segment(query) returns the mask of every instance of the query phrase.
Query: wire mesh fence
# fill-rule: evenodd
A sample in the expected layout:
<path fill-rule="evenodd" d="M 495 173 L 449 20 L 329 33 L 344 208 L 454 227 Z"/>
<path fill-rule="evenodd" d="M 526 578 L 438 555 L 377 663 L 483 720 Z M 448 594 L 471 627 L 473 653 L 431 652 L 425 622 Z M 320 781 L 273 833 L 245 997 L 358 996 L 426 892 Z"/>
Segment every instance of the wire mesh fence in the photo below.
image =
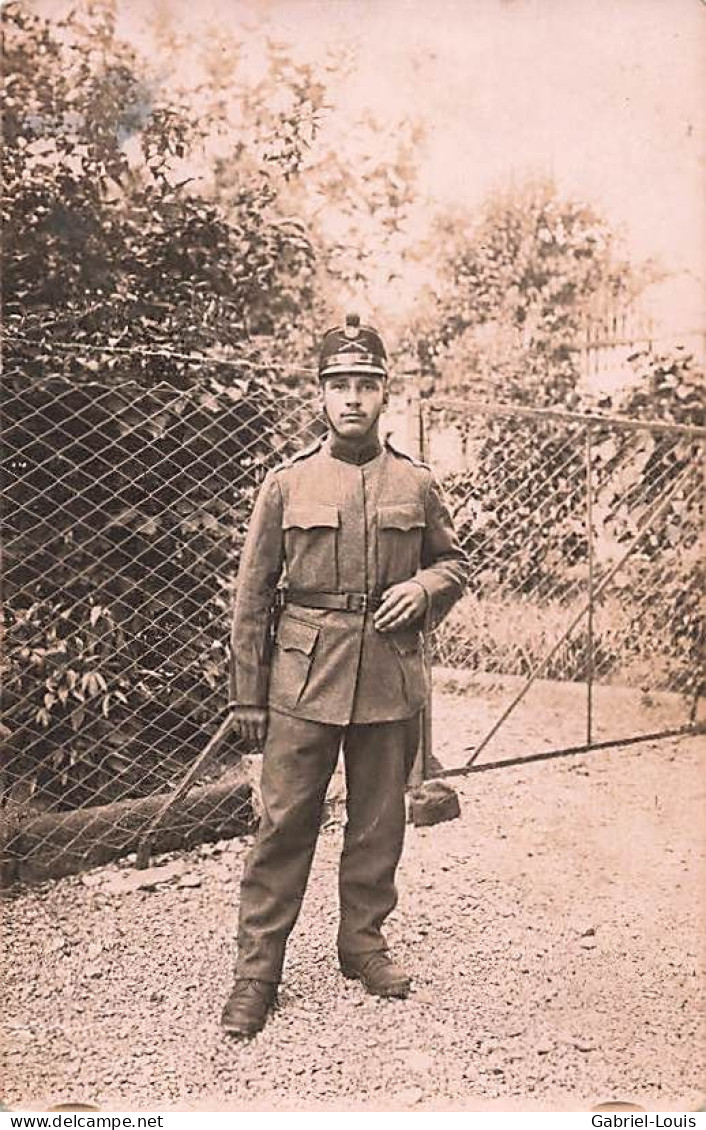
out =
<path fill-rule="evenodd" d="M 694 720 L 703 677 L 703 569 L 701 466 L 704 429 L 438 401 L 424 407 L 426 448 L 450 447 L 458 452 L 457 466 L 442 479 L 471 565 L 469 591 L 436 632 L 432 648 L 437 677 L 476 698 L 468 740 L 453 747 L 438 733 L 433 752 L 444 769 L 457 769 L 486 751 L 511 757 L 550 748 L 582 746 L 679 728 Z"/>
<path fill-rule="evenodd" d="M 227 695 L 229 626 L 238 557 L 257 489 L 267 469 L 319 435 L 322 426 L 313 383 L 287 389 L 245 379 L 143 382 L 52 377 L 38 381 L 14 372 L 4 387 L 5 546 L 4 757 L 2 772 L 2 838 L 8 879 L 67 872 L 124 854 L 178 795 L 181 800 L 161 823 L 160 850 L 237 834 L 253 826 L 252 777 L 242 773 L 245 747 L 230 736 L 203 767 L 198 756 L 223 721 Z M 469 591 L 434 634 L 431 649 L 436 683 L 458 691 L 459 726 L 436 728 L 428 772 L 456 770 L 498 732 L 512 754 L 665 730 L 689 720 L 699 689 L 701 640 L 699 537 L 701 526 L 699 430 L 631 424 L 546 412 L 409 399 L 409 435 L 424 431 L 428 457 L 443 482 L 472 569 Z M 441 455 L 456 452 L 453 468 Z"/>
<path fill-rule="evenodd" d="M 5 384 L 5 605 L 3 835 L 8 858 L 58 854 L 64 869 L 114 854 L 152 814 L 151 800 L 170 793 L 222 719 L 227 696 L 228 626 L 234 577 L 254 495 L 267 469 L 312 438 L 318 427 L 312 387 L 284 394 L 242 383 L 186 386 L 53 379 L 29 382 L 16 375 Z M 197 784 L 207 790 L 188 799 L 197 809 L 199 838 L 216 839 L 246 827 L 252 818 L 248 785 L 237 775 L 242 748 L 231 738 Z M 180 840 L 188 816 L 181 812 L 170 822 L 171 840 Z"/>
<path fill-rule="evenodd" d="M 625 560 L 595 601 L 590 622 L 593 685 L 591 735 L 597 740 L 610 740 L 681 725 L 695 719 L 699 696 L 703 690 L 703 535 L 702 446 L 687 434 L 599 427 L 591 431 L 593 591 L 599 590 L 612 563 L 622 555 Z"/>

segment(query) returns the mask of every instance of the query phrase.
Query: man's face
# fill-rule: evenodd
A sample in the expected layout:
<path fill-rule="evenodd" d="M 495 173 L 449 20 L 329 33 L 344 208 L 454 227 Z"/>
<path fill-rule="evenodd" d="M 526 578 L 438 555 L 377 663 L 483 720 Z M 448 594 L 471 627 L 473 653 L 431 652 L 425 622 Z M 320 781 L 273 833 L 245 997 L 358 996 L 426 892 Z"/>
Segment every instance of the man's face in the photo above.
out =
<path fill-rule="evenodd" d="M 382 379 L 371 374 L 343 374 L 324 378 L 321 389 L 322 403 L 330 424 L 334 431 L 343 437 L 353 439 L 363 438 L 374 427 L 387 400 L 385 385 Z"/>

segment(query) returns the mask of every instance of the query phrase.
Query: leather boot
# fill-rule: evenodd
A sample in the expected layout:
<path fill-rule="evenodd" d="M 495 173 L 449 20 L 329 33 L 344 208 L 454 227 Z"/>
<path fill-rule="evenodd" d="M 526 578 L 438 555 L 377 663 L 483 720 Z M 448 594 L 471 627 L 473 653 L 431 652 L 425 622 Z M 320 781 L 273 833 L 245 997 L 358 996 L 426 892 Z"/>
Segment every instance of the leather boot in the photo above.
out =
<path fill-rule="evenodd" d="M 268 1014 L 277 1002 L 277 983 L 251 979 L 238 979 L 224 1008 L 221 1019 L 221 1025 L 227 1033 L 246 1037 L 254 1035 L 264 1027 Z"/>
<path fill-rule="evenodd" d="M 411 983 L 409 976 L 393 962 L 385 949 L 371 952 L 358 954 L 343 953 L 339 951 L 340 969 L 345 978 L 359 980 L 368 993 L 376 996 L 404 998 L 408 995 Z"/>

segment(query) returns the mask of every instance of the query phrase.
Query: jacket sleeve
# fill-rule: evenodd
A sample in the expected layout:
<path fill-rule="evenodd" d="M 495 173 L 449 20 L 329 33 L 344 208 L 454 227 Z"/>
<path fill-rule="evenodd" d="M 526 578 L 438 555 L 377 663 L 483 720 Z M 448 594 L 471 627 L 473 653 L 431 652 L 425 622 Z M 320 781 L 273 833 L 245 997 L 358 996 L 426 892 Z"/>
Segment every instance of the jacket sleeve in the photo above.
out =
<path fill-rule="evenodd" d="M 447 506 L 440 487 L 433 475 L 430 475 L 425 502 L 426 524 L 422 546 L 421 565 L 413 579 L 423 587 L 427 595 L 431 624 L 439 623 L 463 593 L 468 579 L 468 559 L 460 544 Z"/>
<path fill-rule="evenodd" d="M 276 475 L 270 471 L 262 484 L 251 518 L 240 561 L 230 639 L 230 658 L 229 703 L 240 706 L 263 706 L 267 704 L 270 669 L 269 639 L 270 625 L 276 588 L 281 574 L 283 561 L 282 498 Z"/>

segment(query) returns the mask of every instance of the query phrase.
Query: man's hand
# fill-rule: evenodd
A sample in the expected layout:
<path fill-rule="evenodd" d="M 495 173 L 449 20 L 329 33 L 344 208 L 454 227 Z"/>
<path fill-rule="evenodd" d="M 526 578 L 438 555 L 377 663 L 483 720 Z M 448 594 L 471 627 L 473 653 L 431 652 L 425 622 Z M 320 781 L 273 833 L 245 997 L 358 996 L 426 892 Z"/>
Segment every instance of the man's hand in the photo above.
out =
<path fill-rule="evenodd" d="M 420 583 L 413 581 L 407 581 L 393 585 L 385 591 L 380 604 L 374 615 L 374 625 L 377 630 L 383 633 L 393 631 L 408 626 L 413 623 L 425 612 L 427 604 L 427 592 Z"/>
<path fill-rule="evenodd" d="M 236 734 L 247 741 L 261 748 L 264 744 L 268 725 L 268 710 L 260 707 L 232 705 L 231 714 L 233 728 Z"/>

